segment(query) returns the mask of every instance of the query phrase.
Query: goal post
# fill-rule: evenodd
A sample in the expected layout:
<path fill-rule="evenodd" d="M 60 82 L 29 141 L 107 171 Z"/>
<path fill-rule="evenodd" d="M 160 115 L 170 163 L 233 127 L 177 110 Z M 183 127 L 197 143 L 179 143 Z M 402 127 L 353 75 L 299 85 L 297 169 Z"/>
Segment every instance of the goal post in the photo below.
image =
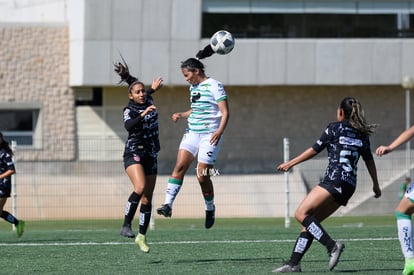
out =
<path fill-rule="evenodd" d="M 289 171 L 285 172 L 284 171 L 285 189 L 285 228 L 289 228 L 290 226 L 290 210 L 289 212 L 290 204 L 290 197 L 289 178 Z M 289 141 L 288 137 L 283 139 L 284 157 L 284 162 L 290 161 L 289 160 L 290 156 L 289 155 L 290 150 L 289 147 Z"/>

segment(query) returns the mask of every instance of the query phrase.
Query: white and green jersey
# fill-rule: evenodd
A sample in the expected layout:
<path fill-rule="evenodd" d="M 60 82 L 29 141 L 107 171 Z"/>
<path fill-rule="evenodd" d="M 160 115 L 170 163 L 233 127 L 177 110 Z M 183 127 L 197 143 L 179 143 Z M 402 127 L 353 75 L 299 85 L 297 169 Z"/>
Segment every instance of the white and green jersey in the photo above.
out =
<path fill-rule="evenodd" d="M 209 78 L 197 85 L 191 85 L 190 88 L 191 113 L 188 119 L 188 127 L 191 132 L 200 133 L 211 133 L 216 131 L 219 127 L 222 115 L 221 111 L 219 109 L 218 104 L 219 102 L 227 99 L 227 95 L 221 82 L 211 78 Z"/>

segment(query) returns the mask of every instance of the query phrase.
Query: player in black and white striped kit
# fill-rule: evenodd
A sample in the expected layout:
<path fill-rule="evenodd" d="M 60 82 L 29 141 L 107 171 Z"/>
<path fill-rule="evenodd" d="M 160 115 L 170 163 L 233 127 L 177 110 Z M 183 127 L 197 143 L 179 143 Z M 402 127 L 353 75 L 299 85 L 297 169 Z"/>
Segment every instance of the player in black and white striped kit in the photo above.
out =
<path fill-rule="evenodd" d="M 279 268 L 272 270 L 276 273 L 301 272 L 300 261 L 315 239 L 326 247 L 329 255 L 329 271 L 334 269 L 344 248 L 344 244 L 331 238 L 320 223 L 335 212 L 341 205 L 345 206 L 355 191 L 357 182 L 357 166 L 358 160 L 362 156 L 372 180 L 375 198 L 381 197 L 381 192 L 377 177 L 376 167 L 370 147 L 369 135 L 374 131 L 375 125 L 368 124 L 364 118 L 362 108 L 358 100 L 348 96 L 342 100 L 337 110 L 337 122 L 333 122 L 328 125 L 324 132 L 314 145 L 295 158 L 278 166 L 278 170 L 286 172 L 292 167 L 313 157 L 326 148 L 328 153 L 329 163 L 322 182 L 311 190 L 300 204 L 295 213 L 295 218 L 303 227 L 292 252 L 290 260 Z"/>
<path fill-rule="evenodd" d="M 132 230 L 131 225 L 140 202 L 139 232 L 135 240 L 140 249 L 144 252 L 148 253 L 150 249 L 146 241 L 146 233 L 150 222 L 152 207 L 151 203 L 157 175 L 157 155 L 160 149 L 158 126 L 158 112 L 151 95 L 156 91 L 162 87 L 163 80 L 159 77 L 154 79 L 150 90 L 146 90 L 144 84 L 135 77 L 130 75 L 128 67 L 124 60 L 124 64 L 120 63 L 115 64 L 115 70 L 124 82 L 128 83 L 128 93 L 129 101 L 123 112 L 124 127 L 128 132 L 128 137 L 125 143 L 123 158 L 125 170 L 133 185 L 134 190 L 130 195 L 126 204 L 124 222 L 120 234 L 125 237 L 134 238 L 135 236 Z"/>

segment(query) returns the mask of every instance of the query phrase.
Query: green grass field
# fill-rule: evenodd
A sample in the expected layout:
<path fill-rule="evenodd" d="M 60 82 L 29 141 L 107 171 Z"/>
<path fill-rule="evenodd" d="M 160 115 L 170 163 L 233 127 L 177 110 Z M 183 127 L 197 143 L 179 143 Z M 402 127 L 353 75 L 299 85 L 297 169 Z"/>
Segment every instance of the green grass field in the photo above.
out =
<path fill-rule="evenodd" d="M 3 221 L 0 224 L 1 274 L 268 274 L 290 256 L 293 244 L 299 230 L 298 224 L 293 219 L 291 228 L 285 229 L 283 219 L 265 219 L 261 218 L 241 219 L 217 219 L 214 227 L 209 230 L 204 229 L 204 221 L 197 219 L 172 219 L 156 218 L 155 229 L 148 231 L 147 238 L 152 251 L 148 254 L 142 253 L 132 240 L 119 236 L 121 221 L 108 220 L 74 221 L 27 221 L 24 235 L 20 240 L 11 229 L 11 225 Z M 384 217 L 348 217 L 344 218 L 332 217 L 323 224 L 332 237 L 344 241 L 346 248 L 334 273 L 381 274 L 401 274 L 404 262 L 398 241 L 394 216 Z M 315 241 L 302 262 L 302 274 L 328 274 L 328 258 L 325 248 Z"/>

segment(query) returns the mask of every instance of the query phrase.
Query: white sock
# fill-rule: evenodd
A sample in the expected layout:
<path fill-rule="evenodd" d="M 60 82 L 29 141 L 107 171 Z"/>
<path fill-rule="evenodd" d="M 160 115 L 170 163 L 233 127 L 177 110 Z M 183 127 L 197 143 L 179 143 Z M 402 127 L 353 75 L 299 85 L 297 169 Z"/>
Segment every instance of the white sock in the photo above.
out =
<path fill-rule="evenodd" d="M 165 204 L 167 204 L 171 207 L 177 195 L 181 188 L 182 184 L 183 181 L 178 179 L 173 178 L 169 178 L 168 181 L 165 199 Z"/>
<path fill-rule="evenodd" d="M 405 217 L 401 217 L 401 216 L 397 219 L 398 237 L 399 239 L 402 252 L 405 258 L 414 258 L 413 237 L 412 223 L 411 219 L 407 219 L 408 215 Z"/>

